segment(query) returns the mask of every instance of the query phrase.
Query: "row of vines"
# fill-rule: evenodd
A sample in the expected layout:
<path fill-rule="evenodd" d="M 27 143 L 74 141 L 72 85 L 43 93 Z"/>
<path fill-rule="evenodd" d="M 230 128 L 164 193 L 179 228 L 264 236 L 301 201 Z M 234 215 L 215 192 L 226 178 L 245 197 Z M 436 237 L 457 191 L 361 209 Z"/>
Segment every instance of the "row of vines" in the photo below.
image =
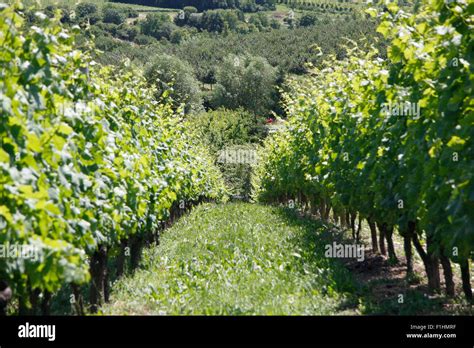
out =
<path fill-rule="evenodd" d="M 417 14 L 409 14 L 398 8 L 396 4 L 387 2 L 383 14 L 369 8 L 368 13 L 381 19 L 378 30 L 389 41 L 388 58 L 383 61 L 374 48 L 367 54 L 352 44 L 347 49 L 349 58 L 339 62 L 335 57 L 327 61 L 325 67 L 313 69 L 311 77 L 291 81 L 286 98 L 289 117 L 285 128 L 266 141 L 254 182 L 256 197 L 262 201 L 279 202 L 296 199 L 306 208 L 328 219 L 332 210 L 335 222 L 352 227 L 355 240 L 359 239 L 354 224 L 357 218 L 367 221 L 370 228 L 373 249 L 389 256 L 394 263 L 398 261 L 393 240 L 395 232 L 403 237 L 408 277 L 413 273 L 413 245 L 425 265 L 430 292 L 441 291 L 440 270 L 442 266 L 447 296 L 455 295 L 455 279 L 452 268 L 453 262 L 460 266 L 463 292 L 472 301 L 469 266 L 474 246 L 474 97 L 474 31 L 473 22 L 474 4 L 459 0 L 426 0 Z"/>
<path fill-rule="evenodd" d="M 0 274 L 0 311 L 5 312 L 8 299 L 20 314 L 49 312 L 51 295 L 67 286 L 74 294 L 77 313 L 85 313 L 81 292 L 81 285 L 90 284 L 90 304 L 93 312 L 108 297 L 109 255 L 115 255 L 117 275 L 123 274 L 125 250 L 130 250 L 132 263 L 138 264 L 142 244 L 155 238 L 162 228 L 192 205 L 205 200 L 217 200 L 225 197 L 225 188 L 220 174 L 207 151 L 171 108 L 165 97 L 160 103 L 153 99 L 154 92 L 134 68 L 125 64 L 121 69 L 96 66 L 87 53 L 74 50 L 74 36 L 79 28 L 68 31 L 61 27 L 58 18 L 51 19 L 38 11 L 35 26 L 26 26 L 22 6 L 0 4 Z"/>
<path fill-rule="evenodd" d="M 357 4 L 350 3 L 349 1 L 345 2 L 333 2 L 321 1 L 323 2 L 315 1 L 297 1 L 279 0 L 278 3 L 284 4 L 294 9 L 304 10 L 309 11 L 317 11 L 337 13 L 342 12 L 346 13 L 350 13 L 359 8 L 360 6 Z"/>

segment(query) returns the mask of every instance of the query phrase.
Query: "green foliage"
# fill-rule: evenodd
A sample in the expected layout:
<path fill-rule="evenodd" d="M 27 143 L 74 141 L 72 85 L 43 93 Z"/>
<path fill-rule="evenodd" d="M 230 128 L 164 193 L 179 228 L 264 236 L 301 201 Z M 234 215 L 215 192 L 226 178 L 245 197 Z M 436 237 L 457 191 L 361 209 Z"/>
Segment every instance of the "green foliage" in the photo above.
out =
<path fill-rule="evenodd" d="M 273 29 L 280 29 L 281 25 L 279 21 L 273 18 L 270 21 L 270 27 Z"/>
<path fill-rule="evenodd" d="M 193 115 L 188 118 L 189 127 L 195 130 L 197 138 L 201 139 L 206 147 L 210 149 L 223 175 L 227 187 L 232 194 L 244 197 L 249 197 L 251 190 L 251 176 L 256 160 L 256 152 L 257 144 L 263 136 L 265 131 L 261 119 L 257 118 L 252 114 L 241 109 L 233 110 L 221 109 Z"/>
<path fill-rule="evenodd" d="M 179 13 L 174 19 L 174 23 L 179 26 L 185 26 L 194 27 L 202 31 L 205 31 L 219 33 L 228 33 L 228 31 L 245 33 L 249 32 L 251 27 L 255 29 L 255 31 L 263 31 L 270 27 L 270 22 L 268 16 L 264 13 L 258 13 L 249 17 L 248 22 L 248 26 L 245 16 L 243 12 L 238 10 L 214 10 L 206 11 L 200 14 L 187 10 Z"/>
<path fill-rule="evenodd" d="M 117 40 L 110 36 L 101 34 L 96 36 L 95 41 L 95 45 L 97 49 L 105 51 L 109 51 L 114 49 L 120 46 L 120 44 Z"/>
<path fill-rule="evenodd" d="M 113 0 L 116 2 L 122 2 L 150 6 L 155 6 L 168 8 L 183 9 L 191 7 L 199 9 L 201 11 L 216 9 L 226 9 L 237 8 L 247 12 L 255 12 L 261 10 L 266 10 L 275 9 L 275 0 L 228 0 L 184 0 Z"/>
<path fill-rule="evenodd" d="M 126 8 L 121 8 L 122 12 L 125 14 L 127 18 L 137 18 L 139 17 L 139 13 L 138 12 L 135 8 L 131 7 L 124 7 Z"/>
<path fill-rule="evenodd" d="M 250 181 L 253 168 L 257 159 L 256 154 L 257 143 L 263 138 L 264 130 L 263 122 L 252 114 L 241 109 L 233 110 L 222 109 L 196 114 L 191 116 L 187 119 L 190 129 L 194 129 L 197 138 L 201 140 L 207 148 L 209 148 L 223 175 L 226 185 L 230 193 L 244 197 L 250 197 L 251 183 Z"/>
<path fill-rule="evenodd" d="M 83 3 L 79 3 L 76 7 L 75 14 L 76 12 L 76 18 L 80 21 L 87 21 L 92 24 L 93 24 L 100 20 L 100 18 L 97 5 L 94 3 L 85 2 Z"/>
<path fill-rule="evenodd" d="M 123 24 L 118 28 L 116 35 L 119 38 L 123 40 L 134 41 L 139 34 L 139 28 L 140 27 Z"/>
<path fill-rule="evenodd" d="M 165 55 L 155 56 L 153 61 L 148 64 L 145 70 L 145 75 L 148 82 L 152 85 L 156 87 L 156 95 L 159 99 L 165 92 L 170 96 L 173 101 L 174 108 L 177 109 L 181 106 L 184 106 L 184 111 L 186 114 L 203 111 L 201 92 L 198 83 L 193 74 L 193 69 L 188 63 L 171 56 Z"/>
<path fill-rule="evenodd" d="M 115 286 L 111 296 L 111 303 L 103 307 L 104 314 L 217 315 L 321 315 L 334 313 L 345 299 L 345 292 L 354 290 L 353 279 L 337 260 L 324 258 L 324 227 L 315 221 L 302 220 L 295 214 L 279 208 L 250 204 L 202 205 L 194 210 L 166 232 L 159 245 L 147 251 L 142 265 L 144 269 L 120 280 Z"/>
<path fill-rule="evenodd" d="M 317 15 L 313 13 L 305 13 L 300 19 L 299 21 L 299 25 L 303 27 L 315 25 L 318 19 Z"/>
<path fill-rule="evenodd" d="M 104 23 L 113 23 L 118 25 L 123 23 L 124 22 L 126 17 L 125 15 L 120 9 L 112 7 L 105 7 L 102 11 L 102 19 Z"/>
<path fill-rule="evenodd" d="M 185 6 L 183 9 L 184 12 L 187 13 L 191 14 L 193 13 L 197 13 L 198 11 L 196 7 L 190 6 Z"/>
<path fill-rule="evenodd" d="M 229 145 L 241 145 L 249 143 L 256 143 L 261 139 L 263 131 L 263 123 L 252 114 L 242 109 L 232 110 L 228 110 L 224 108 L 219 109 L 194 115 L 188 118 L 189 126 L 197 132 L 197 136 L 204 141 L 205 145 L 215 154 Z"/>
<path fill-rule="evenodd" d="M 211 11 L 205 11 L 202 16 L 199 26 L 201 28 L 211 32 L 216 32 L 220 33 L 224 31 L 229 24 L 226 20 L 227 18 L 232 24 L 233 20 L 237 21 L 237 17 L 235 15 L 233 18 L 230 16 L 224 17 L 224 11 L 220 10 L 215 10 Z"/>
<path fill-rule="evenodd" d="M 241 107 L 260 116 L 267 116 L 276 103 L 276 93 L 275 88 L 277 77 L 277 70 L 270 65 L 264 58 L 249 56 L 240 56 L 228 55 L 218 68 L 216 76 L 217 85 L 215 89 L 211 103 L 215 107 L 222 106 L 231 109 L 236 109 Z"/>
<path fill-rule="evenodd" d="M 87 256 L 97 250 L 98 245 L 113 246 L 124 238 L 149 233 L 168 218 L 170 207 L 178 200 L 192 201 L 201 198 L 217 199 L 225 193 L 221 176 L 204 147 L 197 145 L 192 135 L 166 102 L 158 103 L 152 97 L 155 91 L 149 88 L 139 72 L 130 67 L 98 68 L 88 55 L 73 48 L 75 34 L 80 30 L 76 26 L 71 33 L 61 27 L 56 20 L 40 15 L 35 27 L 24 26 L 25 17 L 20 7 L 14 5 L 0 7 L 0 101 L 1 108 L 0 117 L 0 246 L 22 245 L 33 249 L 37 258 L 0 257 L 0 279 L 8 281 L 16 297 L 26 299 L 29 291 L 56 291 L 66 283 L 85 283 L 89 278 Z"/>
<path fill-rule="evenodd" d="M 138 34 L 133 41 L 139 45 L 149 45 L 155 43 L 156 43 L 156 39 L 154 37 L 142 34 Z"/>
<path fill-rule="evenodd" d="M 256 194 L 262 199 L 271 200 L 301 192 L 316 202 L 323 199 L 331 202 L 332 206 L 359 212 L 363 217 L 372 216 L 376 221 L 398 227 L 400 231 L 406 230 L 409 221 L 416 223 L 418 233 L 433 242 L 428 251 L 436 255 L 444 251 L 453 261 L 466 260 L 474 247 L 474 208 L 474 154 L 472 132 L 474 121 L 472 33 L 472 5 L 432 1 L 423 5 L 417 14 L 405 15 L 392 2 L 381 16 L 382 21 L 378 29 L 390 42 L 387 62 L 380 58 L 375 50 L 367 54 L 356 48 L 349 49 L 349 58 L 342 61 L 331 59 L 324 68 L 312 70 L 312 77 L 291 82 L 291 90 L 287 96 L 287 106 L 290 117 L 287 128 L 269 139 L 262 154 L 264 158 L 256 179 Z M 387 115 L 387 105 L 396 106 L 402 104 L 405 115 L 392 111 Z M 407 106 L 416 111 L 406 115 Z M 376 15 L 377 10 L 368 11 Z"/>
<path fill-rule="evenodd" d="M 259 31 L 263 31 L 264 30 L 270 26 L 270 23 L 268 17 L 263 13 L 258 13 L 254 15 L 251 15 L 248 21 L 249 24 L 253 24 Z"/>
<path fill-rule="evenodd" d="M 318 21 L 316 25 L 308 27 L 302 27 L 291 30 L 285 29 L 249 33 L 246 25 L 241 33 L 229 32 L 226 36 L 213 34 L 205 32 L 193 36 L 192 40 L 182 40 L 179 45 L 171 45 L 166 41 L 146 48 L 142 47 L 138 48 L 130 47 L 125 50 L 107 52 L 103 60 L 116 61 L 116 58 L 107 60 L 107 54 L 114 58 L 118 55 L 130 58 L 131 60 L 138 59 L 145 63 L 158 52 L 176 56 L 182 60 L 188 61 L 193 67 L 199 80 L 206 83 L 215 83 L 216 70 L 224 59 L 230 55 L 249 55 L 263 57 L 273 66 L 278 68 L 281 72 L 302 74 L 308 71 L 306 64 L 310 63 L 316 66 L 321 66 L 323 60 L 321 56 L 335 54 L 340 60 L 346 56 L 344 45 L 349 37 L 356 42 L 366 41 L 368 45 L 373 45 L 381 51 L 382 58 L 384 54 L 384 45 L 383 40 L 377 41 L 374 20 L 348 20 Z"/>
<path fill-rule="evenodd" d="M 192 31 L 188 29 L 183 29 L 177 29 L 173 31 L 172 32 L 170 35 L 170 42 L 174 44 L 178 44 L 183 41 L 189 39 L 191 36 Z"/>
<path fill-rule="evenodd" d="M 168 39 L 170 38 L 172 32 L 176 27 L 170 20 L 169 16 L 167 14 L 159 13 L 148 14 L 144 21 L 140 22 L 141 29 L 141 33 L 145 35 L 151 36 L 157 39 L 165 38 Z"/>

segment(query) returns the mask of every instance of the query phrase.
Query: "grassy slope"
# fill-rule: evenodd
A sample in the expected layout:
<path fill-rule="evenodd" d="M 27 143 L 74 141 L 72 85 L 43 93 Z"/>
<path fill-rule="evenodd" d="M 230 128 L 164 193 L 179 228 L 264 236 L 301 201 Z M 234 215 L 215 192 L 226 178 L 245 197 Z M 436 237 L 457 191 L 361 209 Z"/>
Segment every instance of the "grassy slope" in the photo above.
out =
<path fill-rule="evenodd" d="M 188 216 L 182 219 L 162 236 L 161 245 L 150 248 L 145 253 L 142 268 L 133 275 L 124 278 L 114 285 L 110 304 L 103 308 L 104 313 L 113 314 L 210 314 L 214 315 L 291 314 L 336 314 L 344 300 L 344 291 L 354 291 L 353 284 L 348 272 L 336 260 L 324 258 L 323 254 L 327 228 L 320 223 L 299 218 L 293 213 L 279 208 L 241 203 L 232 203 L 225 205 L 204 205 L 197 208 Z"/>

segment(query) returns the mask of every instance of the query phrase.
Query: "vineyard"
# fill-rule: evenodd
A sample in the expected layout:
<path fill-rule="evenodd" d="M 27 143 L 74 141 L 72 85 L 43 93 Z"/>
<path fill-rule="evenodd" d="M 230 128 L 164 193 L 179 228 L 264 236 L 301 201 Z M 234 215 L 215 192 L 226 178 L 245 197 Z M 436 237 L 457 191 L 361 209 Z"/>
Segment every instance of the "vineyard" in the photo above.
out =
<path fill-rule="evenodd" d="M 164 234 L 159 247 L 149 248 L 144 256 L 144 268 L 118 281 L 109 303 L 102 308 L 105 314 L 147 315 L 152 314 L 177 315 L 328 315 L 340 311 L 339 307 L 351 298 L 351 292 L 356 289 L 349 272 L 339 266 L 338 260 L 324 258 L 324 246 L 329 236 L 325 234 L 325 227 L 318 221 L 300 220 L 295 212 L 276 207 L 245 203 L 230 203 L 225 205 L 204 204 L 192 211 Z"/>
<path fill-rule="evenodd" d="M 474 43 L 474 4 L 461 1 L 428 0 L 414 14 L 390 1 L 374 8 L 359 4 L 315 1 L 249 2 L 257 7 L 283 3 L 298 10 L 364 14 L 359 18 L 338 22 L 330 20 L 292 27 L 267 25 L 255 30 L 243 19 L 246 30 L 232 32 L 228 24 L 236 14 L 209 14 L 209 23 L 222 21 L 222 31 L 176 24 L 168 14 L 128 17 L 119 12 L 121 7 L 98 10 L 89 4 L 82 7 L 85 15 L 69 18 L 58 8 L 47 14 L 17 3 L 0 7 L 0 315 L 99 314 L 246 315 L 417 314 L 418 307 L 389 311 L 374 301 L 353 271 L 354 264 L 324 252 L 336 242 L 370 251 L 389 269 L 402 265 L 406 284 L 426 284 L 429 295 L 439 300 L 441 314 L 447 301 L 472 310 L 471 272 L 474 244 Z M 124 32 L 133 27 L 146 44 L 111 36 L 105 31 Z M 258 163 L 235 163 L 224 168 L 223 160 L 235 160 L 226 149 Z M 208 18 L 188 7 L 188 19 Z M 388 300 L 396 304 L 398 292 Z M 229 199 L 248 200 L 230 204 Z"/>
<path fill-rule="evenodd" d="M 151 99 L 153 91 L 146 88 L 139 74 L 127 66 L 119 73 L 93 65 L 87 53 L 82 53 L 72 48 L 72 36 L 41 13 L 41 27 L 24 28 L 22 17 L 14 7 L 1 7 L 1 70 L 0 95 L 2 99 L 0 165 L 1 169 L 0 204 L 1 228 L 0 243 L 7 252 L 19 244 L 25 254 L 34 250 L 34 257 L 26 258 L 4 257 L 0 258 L 0 279 L 9 284 L 19 303 L 19 314 L 36 312 L 40 308 L 47 314 L 50 295 L 66 284 L 70 284 L 80 306 L 78 285 L 91 281 L 91 301 L 93 309 L 107 297 L 108 272 L 107 257 L 109 253 L 122 254 L 125 248 L 130 248 L 132 263 L 137 262 L 145 240 L 151 240 L 183 210 L 204 200 L 219 199 L 226 193 L 219 172 L 190 130 L 184 128 L 179 115 L 174 115 L 165 98 L 160 104 Z M 122 273 L 124 265 L 120 264 L 115 272 Z"/>
<path fill-rule="evenodd" d="M 290 8 L 300 10 L 321 12 L 322 13 L 326 12 L 335 13 L 347 13 L 360 12 L 359 10 L 364 8 L 367 6 L 361 2 L 361 3 L 346 1 L 324 1 L 318 0 L 306 1 L 302 0 L 302 1 L 281 0 L 277 2 Z"/>
<path fill-rule="evenodd" d="M 440 290 L 440 262 L 443 269 L 447 295 L 454 295 L 455 286 L 452 276 L 452 261 L 461 268 L 463 290 L 467 299 L 472 300 L 469 263 L 474 245 L 474 192 L 473 179 L 474 151 L 472 142 L 474 115 L 472 55 L 472 5 L 452 4 L 447 6 L 440 1 L 433 1 L 416 15 L 403 14 L 393 3 L 383 15 L 372 12 L 373 16 L 383 16 L 378 31 L 390 40 L 387 62 L 377 58 L 377 50 L 364 54 L 356 47 L 349 48 L 348 59 L 343 61 L 329 60 L 326 67 L 312 70 L 312 78 L 292 83 L 291 91 L 286 95 L 289 119 L 286 129 L 266 141 L 256 182 L 257 197 L 264 201 L 284 203 L 291 199 L 327 220 L 332 210 L 336 222 L 351 227 L 354 240 L 359 240 L 356 218 L 367 221 L 371 229 L 372 247 L 396 262 L 398 257 L 393 246 L 393 234 L 398 233 L 404 238 L 407 277 L 412 273 L 413 245 L 423 261 L 431 292 Z"/>

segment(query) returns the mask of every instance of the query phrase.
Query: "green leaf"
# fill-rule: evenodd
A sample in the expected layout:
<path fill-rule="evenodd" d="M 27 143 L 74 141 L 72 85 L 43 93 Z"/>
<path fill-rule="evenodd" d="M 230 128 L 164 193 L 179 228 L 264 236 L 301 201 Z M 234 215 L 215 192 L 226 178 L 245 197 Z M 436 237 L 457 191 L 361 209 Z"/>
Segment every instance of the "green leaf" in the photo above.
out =
<path fill-rule="evenodd" d="M 42 144 L 39 137 L 35 134 L 30 132 L 31 133 L 27 133 L 27 148 L 32 151 L 38 153 L 42 151 Z"/>
<path fill-rule="evenodd" d="M 0 205 L 0 216 L 3 216 L 7 222 L 12 223 L 13 223 L 13 218 L 8 207 L 4 206 L 5 205 Z"/>

